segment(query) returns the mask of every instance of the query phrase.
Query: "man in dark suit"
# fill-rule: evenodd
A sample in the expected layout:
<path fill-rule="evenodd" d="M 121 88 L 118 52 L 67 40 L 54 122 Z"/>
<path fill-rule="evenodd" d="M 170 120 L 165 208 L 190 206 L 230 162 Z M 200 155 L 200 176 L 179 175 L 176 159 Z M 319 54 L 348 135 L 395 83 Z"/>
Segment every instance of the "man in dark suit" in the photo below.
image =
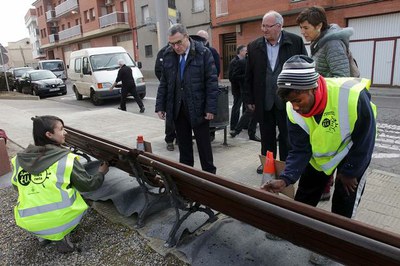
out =
<path fill-rule="evenodd" d="M 194 166 L 194 161 L 192 141 L 192 130 L 194 134 L 199 154 L 202 170 L 215 174 L 216 168 L 213 163 L 213 157 L 210 139 L 209 128 L 209 123 L 214 117 L 217 111 L 218 86 L 217 79 L 217 73 L 214 60 L 210 51 L 203 44 L 190 38 L 186 28 L 180 24 L 174 24 L 168 31 L 168 39 L 170 47 L 165 50 L 163 61 L 163 71 L 157 93 L 156 106 L 155 110 L 161 119 L 173 119 L 175 123 L 177 138 L 179 145 L 180 156 L 179 161 L 190 166 Z"/>
<path fill-rule="evenodd" d="M 261 152 L 264 156 L 268 150 L 273 152 L 275 157 L 277 152 L 276 135 L 276 126 L 278 126 L 279 132 L 279 159 L 284 161 L 288 153 L 288 145 L 287 120 L 285 104 L 276 94 L 277 86 L 277 78 L 281 71 L 283 65 L 287 59 L 294 55 L 301 54 L 307 55 L 303 40 L 300 36 L 282 30 L 283 24 L 283 17 L 275 11 L 269 11 L 264 16 L 262 21 L 261 28 L 264 36 L 255 40 L 248 45 L 248 53 L 245 78 L 245 92 L 244 97 L 249 109 L 254 111 L 255 118 L 260 123 L 261 143 Z M 263 172 L 261 164 L 257 169 L 258 174 Z"/>
<path fill-rule="evenodd" d="M 246 63 L 247 47 L 244 45 L 239 45 L 237 49 L 237 55 L 231 61 L 229 67 L 229 79 L 231 83 L 232 93 L 234 99 L 231 113 L 230 130 L 231 128 L 230 134 L 232 138 L 239 134 L 244 128 L 248 128 L 248 135 L 250 140 L 259 141 L 260 143 L 261 139 L 256 135 L 256 130 L 257 122 L 253 118 L 253 111 L 249 110 L 244 104 L 242 95 L 244 90 L 245 74 Z M 243 104 L 243 114 L 240 118 L 240 108 Z"/>
<path fill-rule="evenodd" d="M 118 72 L 117 77 L 115 81 L 109 89 L 111 92 L 115 86 L 116 86 L 118 82 L 122 82 L 121 97 L 119 110 L 126 111 L 126 102 L 128 94 L 129 93 L 131 93 L 135 99 L 140 109 L 140 113 L 144 113 L 145 109 L 144 105 L 141 99 L 138 95 L 136 89 L 136 85 L 132 74 L 132 70 L 131 67 L 127 66 L 126 67 L 125 60 L 121 59 L 117 61 L 120 67 L 120 68 Z"/>

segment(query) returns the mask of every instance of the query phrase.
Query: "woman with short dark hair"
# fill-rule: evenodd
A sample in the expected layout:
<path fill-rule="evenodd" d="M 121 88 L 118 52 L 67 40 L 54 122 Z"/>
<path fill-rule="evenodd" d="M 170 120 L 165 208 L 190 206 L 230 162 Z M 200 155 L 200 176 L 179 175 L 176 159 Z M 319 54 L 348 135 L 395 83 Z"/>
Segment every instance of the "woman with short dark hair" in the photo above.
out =
<path fill-rule="evenodd" d="M 38 116 L 33 118 L 33 133 L 34 145 L 30 145 L 12 159 L 13 168 L 12 183 L 18 190 L 18 202 L 14 209 L 16 224 L 39 238 L 39 242 L 43 245 L 55 241 L 59 251 L 65 253 L 74 251 L 75 247 L 69 239 L 68 235 L 79 223 L 88 207 L 79 192 L 91 191 L 100 187 L 109 168 L 107 162 L 99 166 L 98 173 L 89 175 L 79 161 L 79 157 L 62 146 L 65 142 L 65 134 L 64 123 L 60 118 L 53 116 Z"/>

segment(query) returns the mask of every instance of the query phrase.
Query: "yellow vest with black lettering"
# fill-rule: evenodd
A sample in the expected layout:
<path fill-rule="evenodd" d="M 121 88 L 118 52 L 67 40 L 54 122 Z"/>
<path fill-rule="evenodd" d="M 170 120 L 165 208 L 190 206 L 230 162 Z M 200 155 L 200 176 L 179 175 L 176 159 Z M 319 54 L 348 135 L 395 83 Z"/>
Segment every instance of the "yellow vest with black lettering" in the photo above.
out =
<path fill-rule="evenodd" d="M 351 78 L 325 78 L 327 86 L 327 103 L 323 114 L 319 123 L 315 121 L 314 117 L 304 117 L 294 111 L 291 103 L 287 102 L 287 111 L 288 117 L 291 122 L 300 126 L 309 136 L 312 149 L 312 155 L 310 163 L 316 170 L 321 171 L 328 175 L 332 174 L 338 165 L 348 153 L 353 144 L 351 137 L 357 118 L 357 106 L 360 93 L 364 88 L 369 89 L 371 83 L 369 79 Z M 371 101 L 371 107 L 376 118 L 376 107 Z"/>
<path fill-rule="evenodd" d="M 12 184 L 18 188 L 18 202 L 14 209 L 14 214 L 17 225 L 39 237 L 55 241 L 61 240 L 78 225 L 86 210 L 87 206 L 80 194 L 75 188 L 71 186 L 70 179 L 76 155 L 69 153 L 40 174 L 33 175 L 25 171 L 19 164 L 17 156 L 12 159 L 13 169 L 13 174 L 11 178 Z"/>

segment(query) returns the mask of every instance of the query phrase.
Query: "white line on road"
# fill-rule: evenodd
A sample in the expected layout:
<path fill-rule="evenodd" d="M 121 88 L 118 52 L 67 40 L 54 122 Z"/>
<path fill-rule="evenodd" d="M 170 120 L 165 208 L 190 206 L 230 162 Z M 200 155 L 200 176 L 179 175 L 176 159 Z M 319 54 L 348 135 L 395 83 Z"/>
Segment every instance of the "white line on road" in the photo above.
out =
<path fill-rule="evenodd" d="M 400 154 L 392 153 L 375 153 L 372 156 L 372 158 L 379 159 L 398 158 L 400 158 Z"/>

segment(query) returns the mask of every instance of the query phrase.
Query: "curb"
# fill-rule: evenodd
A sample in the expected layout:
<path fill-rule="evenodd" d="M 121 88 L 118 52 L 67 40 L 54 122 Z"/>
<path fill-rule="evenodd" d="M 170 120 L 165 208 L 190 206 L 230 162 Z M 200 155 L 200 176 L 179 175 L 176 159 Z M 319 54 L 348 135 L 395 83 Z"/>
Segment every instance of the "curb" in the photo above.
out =
<path fill-rule="evenodd" d="M 40 97 L 27 94 L 23 94 L 18 92 L 12 91 L 0 91 L 0 99 L 17 100 L 40 100 Z"/>

